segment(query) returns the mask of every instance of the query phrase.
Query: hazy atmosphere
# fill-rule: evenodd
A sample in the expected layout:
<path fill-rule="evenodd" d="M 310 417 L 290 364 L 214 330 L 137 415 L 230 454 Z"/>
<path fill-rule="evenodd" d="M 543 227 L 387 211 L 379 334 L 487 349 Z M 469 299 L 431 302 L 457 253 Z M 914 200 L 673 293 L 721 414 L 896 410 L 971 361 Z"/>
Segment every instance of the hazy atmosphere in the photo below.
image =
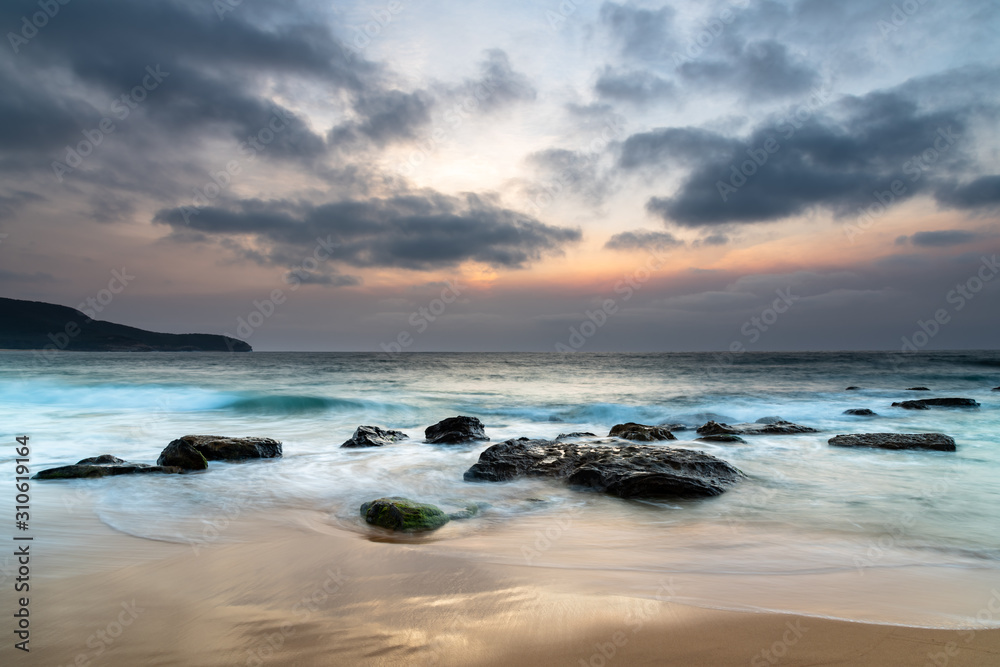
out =
<path fill-rule="evenodd" d="M 0 60 L 0 295 L 73 306 L 101 319 L 166 332 L 228 333 L 261 350 L 429 350 L 620 351 L 896 349 L 922 331 L 915 348 L 994 348 L 1000 247 L 999 6 L 993 1 L 875 3 L 862 1 L 655 3 L 573 2 L 320 2 L 61 0 L 3 2 L 0 15 L 7 42 Z"/>

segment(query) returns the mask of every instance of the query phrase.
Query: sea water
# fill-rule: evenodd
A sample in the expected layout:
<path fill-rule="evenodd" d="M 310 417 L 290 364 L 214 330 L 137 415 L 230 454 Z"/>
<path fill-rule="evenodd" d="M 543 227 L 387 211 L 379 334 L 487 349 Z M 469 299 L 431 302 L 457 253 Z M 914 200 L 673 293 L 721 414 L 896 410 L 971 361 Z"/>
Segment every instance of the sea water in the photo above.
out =
<path fill-rule="evenodd" d="M 83 512 L 135 538 L 204 546 L 239 538 L 228 526 L 294 510 L 312 512 L 316 529 L 346 531 L 358 539 L 383 539 L 358 516 L 360 503 L 382 496 L 405 496 L 453 510 L 478 502 L 484 509 L 476 519 L 451 523 L 431 535 L 401 540 L 406 546 L 533 571 L 575 587 L 730 609 L 787 611 L 840 618 L 939 627 L 994 627 L 1000 624 L 1000 396 L 1000 352 L 962 351 L 903 356 L 883 353 L 614 354 L 69 353 L 44 357 L 32 352 L 0 352 L 0 480 L 12 489 L 15 436 L 30 435 L 33 471 L 107 453 L 131 461 L 153 463 L 166 443 L 185 434 L 273 437 L 285 443 L 283 459 L 234 464 L 213 462 L 205 473 L 32 483 L 36 498 L 61 495 L 50 511 Z M 559 481 L 534 479 L 498 484 L 463 482 L 463 473 L 490 443 L 446 446 L 423 444 L 423 428 L 455 414 L 479 417 L 493 443 L 523 436 L 542 439 L 579 431 L 605 436 L 613 425 L 624 422 L 687 424 L 670 446 L 699 449 L 728 461 L 747 473 L 747 479 L 719 497 L 695 500 L 626 500 L 570 489 Z M 942 432 L 956 438 L 955 453 L 833 448 L 826 441 L 835 434 L 860 432 Z M 694 428 L 707 421 L 749 422 L 772 415 L 820 430 L 815 434 L 746 437 L 748 444 L 696 443 Z M 340 449 L 361 423 L 405 431 L 411 439 L 383 448 Z M 890 406 L 896 400 L 951 396 L 975 398 L 981 408 L 910 411 Z M 872 408 L 878 417 L 846 416 L 847 408 Z M 66 536 L 65 549 L 79 543 L 81 536 Z M 59 537 L 52 537 L 48 549 L 60 549 Z"/>

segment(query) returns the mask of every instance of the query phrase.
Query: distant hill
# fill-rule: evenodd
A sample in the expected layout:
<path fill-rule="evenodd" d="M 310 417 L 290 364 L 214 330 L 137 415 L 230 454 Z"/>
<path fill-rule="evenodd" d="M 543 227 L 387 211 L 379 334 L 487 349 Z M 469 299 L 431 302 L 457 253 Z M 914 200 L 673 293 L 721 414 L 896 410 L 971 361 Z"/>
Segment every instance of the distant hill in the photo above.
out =
<path fill-rule="evenodd" d="M 253 349 L 244 341 L 221 335 L 209 334 L 175 334 L 151 332 L 128 326 L 90 319 L 86 314 L 72 308 L 40 302 L 0 298 L 0 349 L 61 349 L 73 351 L 226 351 L 249 352 Z"/>

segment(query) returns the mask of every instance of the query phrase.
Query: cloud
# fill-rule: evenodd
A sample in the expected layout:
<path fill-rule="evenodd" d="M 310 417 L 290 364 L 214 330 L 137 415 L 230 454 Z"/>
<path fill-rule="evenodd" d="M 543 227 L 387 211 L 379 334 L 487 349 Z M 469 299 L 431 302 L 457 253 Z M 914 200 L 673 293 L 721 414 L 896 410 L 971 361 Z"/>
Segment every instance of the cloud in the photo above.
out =
<path fill-rule="evenodd" d="M 963 230 L 943 230 L 941 231 L 934 231 L 916 232 L 910 236 L 910 241 L 913 245 L 923 247 L 945 247 L 964 244 L 975 240 L 980 237 L 975 233 Z"/>
<path fill-rule="evenodd" d="M 707 130 L 689 127 L 681 128 L 661 128 L 631 135 L 622 144 L 619 163 L 622 167 L 629 169 L 649 165 L 686 165 L 699 164 L 711 160 L 721 160 L 730 155 L 742 145 L 738 141 Z"/>
<path fill-rule="evenodd" d="M 664 58 L 674 50 L 673 23 L 676 12 L 671 6 L 665 6 L 655 10 L 640 8 L 630 4 L 619 4 L 606 1 L 601 7 L 599 13 L 599 20 L 612 34 L 620 48 L 623 55 L 644 59 Z"/>
<path fill-rule="evenodd" d="M 312 284 L 330 287 L 357 286 L 363 283 L 361 278 L 357 276 L 341 274 L 335 274 L 312 272 L 300 269 L 286 273 L 285 280 L 290 284 Z"/>
<path fill-rule="evenodd" d="M 336 202 L 316 205 L 281 201 L 244 200 L 228 209 L 213 207 L 200 209 L 195 216 L 180 208 L 160 210 L 154 221 L 184 232 L 191 230 L 216 237 L 253 237 L 262 248 L 261 255 L 273 263 L 287 263 L 289 259 L 310 252 L 319 242 L 332 260 L 360 267 L 397 267 L 418 270 L 432 270 L 474 260 L 497 267 L 520 268 L 548 254 L 558 254 L 567 245 L 581 240 L 580 230 L 551 226 L 499 206 L 489 199 L 471 194 L 456 198 L 427 190 L 381 199 Z M 187 212 L 190 224 L 184 222 Z"/>
<path fill-rule="evenodd" d="M 889 192 L 881 198 L 897 202 L 929 189 L 936 173 L 946 173 L 949 167 L 969 164 L 964 150 L 970 144 L 968 114 L 963 110 L 933 110 L 898 92 L 877 91 L 860 97 L 846 97 L 828 108 L 810 109 L 801 117 L 774 125 L 770 121 L 756 128 L 745 141 L 738 142 L 717 133 L 666 130 L 632 136 L 624 143 L 622 161 L 629 165 L 650 163 L 662 156 L 666 161 L 676 155 L 696 164 L 673 195 L 650 197 L 645 208 L 665 221 L 689 227 L 754 223 L 777 220 L 820 207 L 842 216 L 876 202 L 876 193 Z M 887 191 L 895 180 L 905 186 L 899 195 Z M 931 149 L 934 160 L 921 158 Z M 706 147 L 702 156 L 697 153 L 699 147 Z"/>
<path fill-rule="evenodd" d="M 749 100 L 765 100 L 796 95 L 806 92 L 819 83 L 818 73 L 800 58 L 793 56 L 786 45 L 773 40 L 763 40 L 750 42 L 733 48 L 728 58 L 712 60 L 706 59 L 683 62 L 677 70 L 685 81 L 695 87 L 710 86 L 716 88 L 741 91 Z"/>
<path fill-rule="evenodd" d="M 484 58 L 479 64 L 480 76 L 476 79 L 471 80 L 456 88 L 453 94 L 461 96 L 472 96 L 480 101 L 482 109 L 488 113 L 496 111 L 516 103 L 534 101 L 537 96 L 537 91 L 527 76 L 513 69 L 507 53 L 500 49 L 489 49 L 484 52 Z"/>
<path fill-rule="evenodd" d="M 954 208 L 967 209 L 985 207 L 995 207 L 1000 205 L 1000 175 L 986 175 L 978 178 L 964 185 L 949 184 L 939 189 L 935 194 L 938 202 L 945 206 Z"/>
<path fill-rule="evenodd" d="M 615 234 L 605 244 L 605 249 L 620 250 L 627 250 L 652 248 L 662 249 L 684 245 L 683 241 L 679 240 L 670 233 L 644 230 L 635 230 Z"/>
<path fill-rule="evenodd" d="M 636 104 L 643 104 L 673 97 L 676 93 L 676 86 L 671 82 L 651 72 L 642 70 L 617 70 L 611 67 L 605 67 L 601 72 L 594 86 L 595 91 L 600 98 L 629 102 Z"/>

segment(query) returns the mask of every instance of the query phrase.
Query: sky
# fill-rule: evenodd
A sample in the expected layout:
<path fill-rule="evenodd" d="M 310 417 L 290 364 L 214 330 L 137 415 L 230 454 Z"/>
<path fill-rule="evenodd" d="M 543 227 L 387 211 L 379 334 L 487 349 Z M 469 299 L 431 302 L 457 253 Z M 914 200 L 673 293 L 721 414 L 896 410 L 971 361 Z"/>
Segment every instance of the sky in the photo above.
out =
<path fill-rule="evenodd" d="M 7 0 L 0 13 L 0 295 L 77 307 L 100 319 L 161 331 L 230 334 L 260 350 L 439 351 L 705 351 L 971 349 L 997 347 L 1000 234 L 1000 5 L 995 0 L 631 2 L 577 0 L 466 2 L 391 0 L 348 2 L 229 0 Z"/>

